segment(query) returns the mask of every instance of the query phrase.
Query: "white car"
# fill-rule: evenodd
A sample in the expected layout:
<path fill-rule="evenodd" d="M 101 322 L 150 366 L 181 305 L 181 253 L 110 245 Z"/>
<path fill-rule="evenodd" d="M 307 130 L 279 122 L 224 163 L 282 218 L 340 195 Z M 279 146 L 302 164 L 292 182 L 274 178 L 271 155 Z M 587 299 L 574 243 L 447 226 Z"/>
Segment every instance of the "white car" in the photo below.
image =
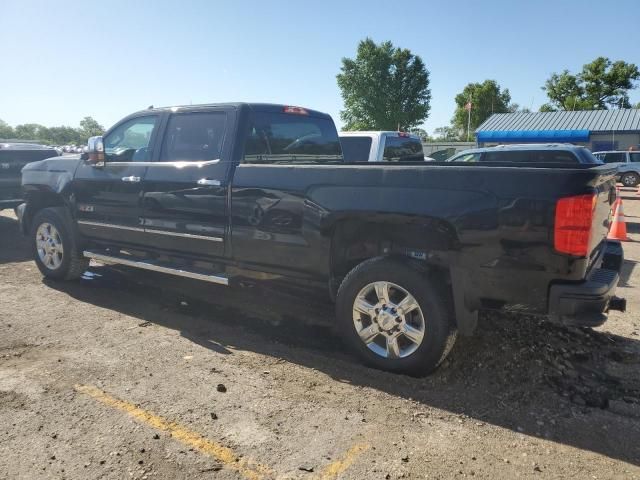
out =
<path fill-rule="evenodd" d="M 345 162 L 349 163 L 360 162 L 387 162 L 427 161 L 423 151 L 422 143 L 419 137 L 410 133 L 391 131 L 346 131 L 339 134 Z"/>
<path fill-rule="evenodd" d="M 616 164 L 618 167 L 618 172 L 617 179 L 626 187 L 637 187 L 640 183 L 640 151 L 602 151 L 593 153 L 598 159 L 607 164 Z"/>

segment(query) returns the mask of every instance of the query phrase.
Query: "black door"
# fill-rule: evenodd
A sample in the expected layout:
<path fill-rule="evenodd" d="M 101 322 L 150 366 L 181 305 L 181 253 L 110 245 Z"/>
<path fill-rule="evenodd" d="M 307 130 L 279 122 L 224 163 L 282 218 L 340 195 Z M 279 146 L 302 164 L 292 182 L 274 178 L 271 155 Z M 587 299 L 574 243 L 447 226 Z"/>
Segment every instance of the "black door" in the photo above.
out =
<path fill-rule="evenodd" d="M 288 272 L 290 276 L 306 275 L 305 272 L 326 273 L 328 266 L 327 243 L 319 229 L 320 222 L 325 212 L 308 197 L 316 185 L 328 179 L 320 180 L 322 165 L 343 163 L 339 140 L 331 117 L 310 115 L 294 109 L 289 113 L 271 107 L 271 111 L 255 111 L 251 113 L 244 151 L 244 157 L 234 172 L 231 215 L 233 246 L 233 258 L 238 262 L 264 272 Z M 339 169 L 331 168 L 332 174 L 340 175 Z"/>
<path fill-rule="evenodd" d="M 194 110 L 171 114 L 167 123 L 158 161 L 149 163 L 143 184 L 144 196 L 143 222 L 147 238 L 147 245 L 155 249 L 165 250 L 190 255 L 215 257 L 224 255 L 227 232 L 227 202 L 229 161 L 229 146 L 225 141 L 228 125 L 233 124 L 235 112 L 231 110 L 209 108 L 205 110 Z"/>
<path fill-rule="evenodd" d="M 83 163 L 76 172 L 74 180 L 78 223 L 80 231 L 87 237 L 119 243 L 143 244 L 145 240 L 141 216 L 142 182 L 149 160 L 153 158 L 153 150 L 161 116 L 156 114 L 135 117 L 125 120 L 107 133 L 104 138 L 105 152 L 104 166 L 98 167 Z"/>

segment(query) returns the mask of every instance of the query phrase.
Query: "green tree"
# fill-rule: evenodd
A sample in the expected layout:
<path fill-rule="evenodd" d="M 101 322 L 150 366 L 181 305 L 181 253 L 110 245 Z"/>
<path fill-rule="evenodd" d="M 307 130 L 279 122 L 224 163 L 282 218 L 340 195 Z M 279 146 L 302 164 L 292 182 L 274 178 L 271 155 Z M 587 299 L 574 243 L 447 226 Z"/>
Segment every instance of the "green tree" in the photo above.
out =
<path fill-rule="evenodd" d="M 14 131 L 12 127 L 2 120 L 0 120 L 0 139 L 10 139 L 14 138 Z"/>
<path fill-rule="evenodd" d="M 410 134 L 411 133 L 418 136 L 424 142 L 429 141 L 429 136 L 426 130 L 425 130 L 421 128 L 414 128 L 410 130 Z"/>
<path fill-rule="evenodd" d="M 442 126 L 444 127 L 439 127 L 434 130 L 434 140 L 439 141 L 455 141 L 460 140 L 461 135 L 461 131 L 454 127 L 450 126 Z"/>
<path fill-rule="evenodd" d="M 79 132 L 81 137 L 82 137 L 81 141 L 85 144 L 89 137 L 103 135 L 105 130 L 103 126 L 99 124 L 96 120 L 89 116 L 83 118 L 80 122 L 80 128 Z"/>
<path fill-rule="evenodd" d="M 559 74 L 553 73 L 542 88 L 547 94 L 549 102 L 541 107 L 541 111 L 568 110 L 586 110 L 616 108 L 630 108 L 629 92 L 637 87 L 636 83 L 640 78 L 640 71 L 635 64 L 619 61 L 613 62 L 605 57 L 599 57 L 590 63 L 584 65 L 581 72 L 575 75 L 566 70 Z"/>
<path fill-rule="evenodd" d="M 41 140 L 40 133 L 44 131 L 45 127 L 41 125 L 33 123 L 23 124 L 15 126 L 14 131 L 14 135 L 16 139 L 25 140 Z"/>
<path fill-rule="evenodd" d="M 466 107 L 470 101 L 471 104 L 469 132 L 472 132 L 493 113 L 505 113 L 510 111 L 510 105 L 511 97 L 508 89 L 502 89 L 495 80 L 486 80 L 482 83 L 470 83 L 464 87 L 463 91 L 455 97 L 456 109 L 452 121 L 452 125 L 456 130 L 467 132 L 467 125 L 469 117 L 469 112 Z"/>
<path fill-rule="evenodd" d="M 356 59 L 343 58 L 341 72 L 337 76 L 337 81 L 344 103 L 344 109 L 341 113 L 341 117 L 345 124 L 345 130 L 409 130 L 421 124 L 428 117 L 430 106 L 429 73 L 420 57 L 412 54 L 410 50 L 397 48 L 389 41 L 378 44 L 368 38 L 358 44 Z"/>

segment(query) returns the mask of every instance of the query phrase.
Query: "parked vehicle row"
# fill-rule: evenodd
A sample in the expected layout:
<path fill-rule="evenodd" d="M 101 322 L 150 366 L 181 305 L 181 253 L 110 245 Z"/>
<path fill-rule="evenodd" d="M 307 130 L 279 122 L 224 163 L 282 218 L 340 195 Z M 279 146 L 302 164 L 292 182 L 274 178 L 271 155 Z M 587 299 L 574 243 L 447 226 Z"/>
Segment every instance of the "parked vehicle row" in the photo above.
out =
<path fill-rule="evenodd" d="M 614 296 L 622 261 L 621 244 L 606 240 L 611 206 L 615 199 L 615 167 L 578 161 L 550 169 L 548 163 L 515 166 L 505 158 L 489 162 L 425 162 L 403 157 L 404 146 L 387 158 L 401 161 L 373 161 L 365 148 L 362 159 L 350 149 L 345 160 L 336 128 L 328 115 L 301 107 L 240 103 L 147 109 L 124 118 L 101 137 L 91 138 L 86 154 L 37 161 L 24 166 L 22 180 L 26 202 L 18 208 L 20 224 L 31 245 L 36 264 L 44 276 L 60 280 L 74 280 L 83 273 L 90 259 L 205 281 L 232 292 L 235 305 L 256 303 L 265 311 L 285 303 L 289 316 L 303 311 L 305 316 L 333 324 L 346 343 L 367 363 L 386 370 L 420 375 L 434 370 L 447 355 L 458 333 L 472 334 L 479 310 L 509 308 L 546 316 L 565 325 L 595 326 L 604 322 L 609 309 L 624 309 L 624 301 Z M 582 150 L 557 148 L 558 155 L 582 158 Z M 385 135 L 382 159 L 389 144 L 412 137 Z M 212 288 L 212 294 L 223 304 L 232 294 Z"/>

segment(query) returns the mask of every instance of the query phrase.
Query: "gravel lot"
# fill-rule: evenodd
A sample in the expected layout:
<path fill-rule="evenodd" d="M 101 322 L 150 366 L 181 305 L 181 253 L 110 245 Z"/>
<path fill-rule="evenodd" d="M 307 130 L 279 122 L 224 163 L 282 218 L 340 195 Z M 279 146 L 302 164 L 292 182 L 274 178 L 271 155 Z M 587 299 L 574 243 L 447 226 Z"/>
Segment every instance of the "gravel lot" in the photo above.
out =
<path fill-rule="evenodd" d="M 433 375 L 423 380 L 384 373 L 358 365 L 327 328 L 249 318 L 239 310 L 217 308 L 214 301 L 225 289 L 149 273 L 93 265 L 80 283 L 45 282 L 30 258 L 14 216 L 4 211 L 0 217 L 0 478 L 112 479 L 133 478 L 297 479 L 494 478 L 640 478 L 640 304 L 638 263 L 640 254 L 640 198 L 628 191 L 623 199 L 632 241 L 625 244 L 626 262 L 618 293 L 628 299 L 628 313 L 612 313 L 608 322 L 596 331 L 571 330 L 548 325 L 533 318 L 493 314 L 482 317 L 477 337 L 459 340 L 448 361 Z"/>

